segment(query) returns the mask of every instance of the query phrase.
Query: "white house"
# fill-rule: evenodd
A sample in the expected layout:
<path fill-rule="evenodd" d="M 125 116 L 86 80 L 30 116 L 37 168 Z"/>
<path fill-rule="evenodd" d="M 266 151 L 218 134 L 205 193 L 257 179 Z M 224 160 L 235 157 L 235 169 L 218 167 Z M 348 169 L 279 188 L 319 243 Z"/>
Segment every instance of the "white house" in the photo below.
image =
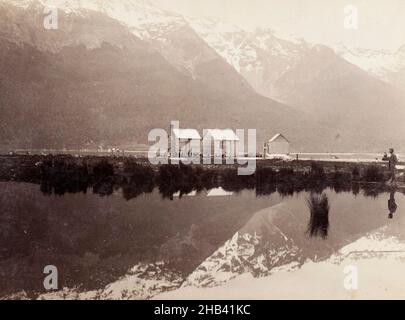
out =
<path fill-rule="evenodd" d="M 171 140 L 170 138 L 171 148 L 170 152 L 173 157 L 182 157 L 199 156 L 201 151 L 201 137 L 197 130 L 193 129 L 186 129 L 172 128 L 171 131 Z"/>
<path fill-rule="evenodd" d="M 281 133 L 277 134 L 271 139 L 266 142 L 264 148 L 265 154 L 274 155 L 288 155 L 290 151 L 289 150 L 290 143 L 288 139 L 281 134 L 279 134 Z"/>
<path fill-rule="evenodd" d="M 238 136 L 235 133 L 232 129 L 210 129 L 205 132 L 203 139 L 203 155 L 206 156 L 210 155 L 216 157 L 234 157 L 236 154 L 236 144 L 239 140 Z"/>

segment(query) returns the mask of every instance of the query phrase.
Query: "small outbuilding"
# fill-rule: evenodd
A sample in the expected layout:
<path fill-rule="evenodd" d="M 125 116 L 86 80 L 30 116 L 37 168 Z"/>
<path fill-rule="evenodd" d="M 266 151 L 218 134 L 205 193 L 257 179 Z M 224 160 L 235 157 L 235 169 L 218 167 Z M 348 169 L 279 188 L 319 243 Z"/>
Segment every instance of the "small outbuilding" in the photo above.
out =
<path fill-rule="evenodd" d="M 290 143 L 288 139 L 280 133 L 278 133 L 272 138 L 266 142 L 264 147 L 265 151 L 266 154 L 273 155 L 288 155 L 290 151 Z"/>
<path fill-rule="evenodd" d="M 203 138 L 203 152 L 204 156 L 225 157 L 236 157 L 236 144 L 239 140 L 238 136 L 235 133 L 232 129 L 208 129 Z M 210 141 L 212 143 L 207 143 Z"/>
<path fill-rule="evenodd" d="M 199 156 L 200 154 L 201 137 L 197 130 L 193 129 L 184 129 L 174 128 L 170 130 L 172 130 L 171 143 L 171 153 L 172 157 L 182 157 Z"/>

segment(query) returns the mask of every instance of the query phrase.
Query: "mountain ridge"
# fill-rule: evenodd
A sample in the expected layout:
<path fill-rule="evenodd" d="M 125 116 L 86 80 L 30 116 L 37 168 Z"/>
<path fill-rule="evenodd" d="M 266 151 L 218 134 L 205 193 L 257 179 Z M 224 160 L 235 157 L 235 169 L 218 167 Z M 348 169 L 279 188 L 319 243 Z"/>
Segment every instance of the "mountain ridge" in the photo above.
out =
<path fill-rule="evenodd" d="M 163 11 L 159 11 L 158 15 L 170 14 L 168 19 L 158 19 L 158 24 L 142 23 L 158 33 L 157 39 L 150 39 L 150 32 L 142 40 L 133 29 L 137 24 L 129 25 L 112 17 L 118 12 L 103 13 L 101 9 L 92 10 L 90 5 L 83 9 L 67 8 L 59 13 L 59 30 L 46 31 L 42 26 L 44 0 L 25 1 L 18 7 L 11 4 L 13 0 L 1 0 L 0 5 L 0 36 L 4 44 L 1 63 L 3 75 L 10 74 L 10 79 L 1 79 L 4 95 L 0 98 L 2 113 L 2 139 L 7 147 L 75 147 L 89 144 L 126 145 L 131 141 L 146 143 L 148 131 L 153 128 L 167 128 L 171 120 L 178 120 L 186 126 L 198 129 L 221 127 L 257 129 L 257 150 L 261 150 L 261 142 L 281 131 L 292 141 L 292 151 L 362 152 L 379 151 L 389 144 L 394 146 L 404 144 L 401 128 L 396 134 L 390 130 L 393 124 L 402 119 L 402 98 L 394 89 L 369 77 L 358 68 L 328 51 L 337 65 L 345 66 L 347 83 L 343 83 L 338 75 L 343 73 L 338 69 L 328 69 L 327 61 L 317 60 L 317 50 L 327 48 L 322 46 L 309 47 L 303 41 L 283 42 L 273 35 L 271 30 L 258 30 L 257 48 L 265 49 L 267 41 L 277 57 L 283 50 L 286 42 L 296 56 L 290 62 L 290 51 L 286 52 L 286 61 L 276 59 L 271 65 L 281 65 L 278 71 L 270 67 L 267 72 L 272 94 L 282 103 L 256 93 L 254 83 L 238 71 L 200 37 L 196 31 L 182 18 Z M 125 1 L 116 6 L 112 3 L 92 0 L 88 4 L 109 6 L 110 10 L 125 7 Z M 36 119 L 37 130 L 27 128 L 26 123 L 31 118 Z M 12 73 L 7 55 L 21 58 L 11 60 L 17 73 Z M 64 106 L 63 112 L 55 113 L 54 103 Z M 67 0 L 60 5 L 77 4 L 81 1 Z M 364 121 L 364 113 L 373 117 L 370 124 Z M 161 21 L 169 21 L 170 27 L 161 29 Z M 305 68 L 304 60 L 313 61 L 312 68 Z M 32 72 L 30 82 L 26 81 L 26 71 Z M 345 112 L 334 112 L 341 105 L 345 106 Z M 49 90 L 55 102 L 46 100 Z M 347 100 L 342 99 L 346 92 L 350 93 Z M 56 77 L 59 87 L 52 86 Z M 34 67 L 35 63 L 42 66 L 42 70 Z M 349 81 L 354 75 L 358 82 Z M 64 124 L 63 113 L 69 121 Z M 387 112 L 385 103 L 393 112 Z M 129 9 L 126 17 L 133 16 Z M 367 98 L 371 90 L 373 99 Z M 171 22 L 180 27 L 172 28 Z"/>
<path fill-rule="evenodd" d="M 256 128 L 259 142 L 281 130 L 294 140 L 299 149 L 318 141 L 319 147 L 326 144 L 326 129 L 315 123 L 304 114 L 297 120 L 288 116 L 296 111 L 292 108 L 258 95 L 248 86 L 239 87 L 238 83 L 244 83 L 233 68 L 231 74 L 214 72 L 232 69 L 225 62 L 213 69 L 206 65 L 200 66 L 206 79 L 194 79 L 180 71 L 165 59 L 153 45 L 136 37 L 125 26 L 105 15 L 92 11 L 86 11 L 86 16 L 60 12 L 60 28 L 51 32 L 40 27 L 41 10 L 33 12 L 23 8 L 8 10 L 1 6 L 2 24 L 12 26 L 18 24 L 20 34 L 31 36 L 16 38 L 13 27 L 1 29 L 2 45 L 0 52 L 0 65 L 3 76 L 0 80 L 0 87 L 5 94 L 0 96 L 1 119 L 2 127 L 0 132 L 3 148 L 54 148 L 107 145 L 146 143 L 149 130 L 156 128 L 168 128 L 171 120 L 179 120 L 181 124 L 201 130 L 205 128 L 228 127 L 245 129 Z M 215 82 L 227 81 L 229 85 L 216 89 Z M 97 44 L 88 48 L 88 39 Z M 48 45 L 57 50 L 46 50 Z M 320 139 L 317 132 L 324 132 Z M 222 59 L 215 59 L 216 63 L 221 63 Z M 80 30 L 74 34 L 70 30 Z M 207 81 L 213 82 L 210 86 Z"/>

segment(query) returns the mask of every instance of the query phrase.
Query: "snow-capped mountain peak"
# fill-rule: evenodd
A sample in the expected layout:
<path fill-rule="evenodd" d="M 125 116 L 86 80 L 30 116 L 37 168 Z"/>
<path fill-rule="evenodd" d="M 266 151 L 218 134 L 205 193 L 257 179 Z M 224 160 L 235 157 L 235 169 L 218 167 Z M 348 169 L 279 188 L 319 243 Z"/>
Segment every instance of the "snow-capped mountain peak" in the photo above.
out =
<path fill-rule="evenodd" d="M 199 37 L 231 66 L 244 77 L 257 92 L 267 97 L 278 98 L 275 87 L 275 82 L 279 79 L 289 70 L 295 67 L 302 58 L 311 49 L 317 48 L 294 35 L 287 35 L 267 27 L 249 31 L 214 17 L 202 18 L 197 18 L 184 17 L 180 14 L 163 9 L 148 0 L 0 0 L 0 3 L 9 3 L 22 8 L 38 5 L 54 6 L 68 13 L 82 14 L 85 9 L 100 12 L 118 21 L 129 29 L 134 35 L 143 40 L 152 41 L 164 57 L 179 69 L 185 70 L 194 76 L 195 59 L 199 60 L 197 51 L 191 57 L 182 51 L 182 58 L 173 62 L 173 53 L 167 51 L 167 47 L 172 43 L 171 50 L 183 50 L 184 45 L 178 45 L 180 40 Z M 341 42 L 332 47 L 339 56 L 366 71 L 378 79 L 400 86 L 405 85 L 405 45 L 394 51 L 368 49 L 349 47 Z M 204 55 L 213 60 L 214 56 L 204 47 Z M 170 35 L 180 30 L 180 34 L 175 40 Z M 184 28 L 188 29 L 187 36 L 181 33 Z M 197 33 L 192 36 L 191 31 Z"/>
<path fill-rule="evenodd" d="M 215 18 L 195 19 L 188 18 L 188 21 L 190 25 L 205 42 L 211 47 L 239 72 L 240 72 L 240 60 L 242 55 L 246 55 L 246 59 L 251 53 L 253 58 L 256 58 L 253 52 L 246 52 L 243 48 L 247 36 L 246 31 L 236 26 L 219 20 Z"/>
<path fill-rule="evenodd" d="M 308 46 L 304 41 L 295 39 L 291 41 L 278 38 L 273 30 L 269 28 L 260 28 L 253 31 L 248 31 L 229 23 L 225 23 L 221 20 L 212 18 L 200 19 L 193 19 L 187 18 L 188 21 L 191 26 L 207 44 L 213 48 L 219 55 L 239 72 L 250 84 L 258 92 L 266 96 L 271 96 L 271 87 L 273 82 L 289 69 L 293 67 L 308 48 Z"/>
<path fill-rule="evenodd" d="M 27 8 L 31 5 L 39 4 L 43 6 L 55 7 L 67 13 L 75 12 L 79 13 L 82 10 L 91 10 L 103 13 L 127 26 L 135 35 L 142 39 L 157 39 L 170 30 L 184 26 L 186 23 L 185 19 L 180 15 L 157 7 L 152 2 L 145 0 L 88 0 L 84 1 L 78 0 L 1 0 L 1 1 L 10 3 L 18 7 Z"/>
<path fill-rule="evenodd" d="M 294 67 L 311 49 L 313 53 L 332 53 L 333 49 L 340 57 L 364 70 L 376 78 L 398 86 L 403 86 L 405 82 L 405 45 L 395 51 L 366 49 L 349 47 L 341 43 L 331 47 L 309 44 L 295 35 L 287 35 L 268 28 L 258 28 L 252 32 L 213 18 L 204 19 L 187 19 L 189 23 L 194 29 L 209 45 L 244 77 L 260 94 L 277 99 L 277 91 L 274 87 L 276 81 L 282 77 L 286 72 Z"/>
<path fill-rule="evenodd" d="M 91 1 L 87 1 L 84 8 L 99 11 L 119 21 L 127 26 L 134 34 L 142 39 L 156 39 L 162 36 L 162 33 L 165 33 L 174 28 L 183 26 L 187 23 L 182 16 L 159 8 L 155 6 L 150 2 L 145 0 L 137 0 L 133 1 L 127 0 L 95 0 Z M 69 2 L 73 0 L 65 0 Z"/>
<path fill-rule="evenodd" d="M 337 54 L 344 58 L 346 60 L 354 64 L 373 75 L 375 77 L 387 82 L 392 82 L 392 75 L 401 71 L 405 66 L 405 45 L 404 45 L 396 51 L 382 50 L 384 49 L 378 50 L 349 47 L 339 42 L 334 48 Z"/>

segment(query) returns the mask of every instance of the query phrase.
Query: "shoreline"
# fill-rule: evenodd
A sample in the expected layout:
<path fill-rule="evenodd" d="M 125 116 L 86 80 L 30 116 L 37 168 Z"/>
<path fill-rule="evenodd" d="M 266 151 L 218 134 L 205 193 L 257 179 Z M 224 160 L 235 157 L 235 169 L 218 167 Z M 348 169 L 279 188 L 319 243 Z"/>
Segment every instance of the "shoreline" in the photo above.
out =
<path fill-rule="evenodd" d="M 261 159 L 256 161 L 253 175 L 238 175 L 240 164 L 193 164 L 187 165 L 183 164 L 163 165 L 151 164 L 147 158 L 115 157 L 98 157 L 92 156 L 80 157 L 60 155 L 56 156 L 31 155 L 19 156 L 13 156 L 0 156 L 0 181 L 7 182 L 26 182 L 40 185 L 42 190 L 47 193 L 63 194 L 67 192 L 84 192 L 90 188 L 101 195 L 108 195 L 118 188 L 125 188 L 128 197 L 151 191 L 155 187 L 159 187 L 164 197 L 173 198 L 177 193 L 181 196 L 196 191 L 215 189 L 221 187 L 226 191 L 236 191 L 244 189 L 256 189 L 258 194 L 268 194 L 278 189 L 285 193 L 290 193 L 294 191 L 307 190 L 318 192 L 328 187 L 332 187 L 339 191 L 366 189 L 370 192 L 379 192 L 392 190 L 393 186 L 387 184 L 390 174 L 386 163 L 301 160 L 288 161 L 272 159 Z M 397 169 L 397 184 L 393 187 L 400 189 L 405 189 L 405 177 L 403 169 Z"/>
<path fill-rule="evenodd" d="M 238 161 L 256 160 L 256 168 L 271 168 L 277 171 L 284 168 L 291 169 L 298 172 L 306 172 L 311 169 L 311 165 L 315 163 L 321 164 L 326 173 L 338 170 L 349 171 L 356 167 L 362 169 L 371 166 L 377 166 L 384 170 L 389 162 L 381 160 L 361 159 L 314 159 L 310 158 L 288 159 L 279 159 L 275 158 L 271 159 L 240 157 L 237 161 L 236 157 L 233 164 L 227 164 L 224 158 L 222 164 L 216 164 L 212 159 L 211 164 L 195 163 L 185 164 L 178 158 L 173 160 L 178 162 L 171 164 L 169 159 L 169 165 L 179 165 L 179 161 L 183 166 L 198 167 L 206 169 L 213 169 L 217 170 L 224 169 L 234 169 L 245 165 L 237 163 Z M 144 167 L 152 168 L 155 172 L 167 164 L 152 164 L 147 157 L 135 157 L 128 155 L 84 155 L 62 154 L 52 155 L 28 154 L 26 155 L 0 155 L 0 177 L 5 174 L 7 170 L 17 170 L 21 167 L 25 167 L 30 166 L 34 167 L 45 161 L 55 160 L 77 165 L 86 164 L 92 166 L 98 163 L 105 161 L 113 165 L 118 174 L 122 170 L 124 163 L 130 163 Z M 405 171 L 405 161 L 399 161 L 397 167 L 398 172 Z"/>

